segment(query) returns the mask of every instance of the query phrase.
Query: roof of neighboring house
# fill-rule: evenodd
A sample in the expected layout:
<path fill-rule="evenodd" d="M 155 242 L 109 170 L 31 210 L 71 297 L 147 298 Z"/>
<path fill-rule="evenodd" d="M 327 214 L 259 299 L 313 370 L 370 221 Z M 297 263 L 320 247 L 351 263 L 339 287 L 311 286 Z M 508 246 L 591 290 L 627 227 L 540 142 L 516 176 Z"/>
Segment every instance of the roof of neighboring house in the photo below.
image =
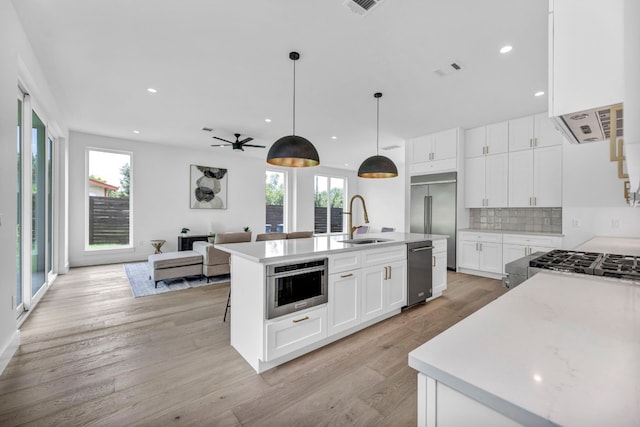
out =
<path fill-rule="evenodd" d="M 93 179 L 89 179 L 89 183 L 93 185 L 97 186 L 110 190 L 114 190 L 114 191 L 119 189 L 119 187 L 108 184 L 104 182 L 98 181 Z"/>

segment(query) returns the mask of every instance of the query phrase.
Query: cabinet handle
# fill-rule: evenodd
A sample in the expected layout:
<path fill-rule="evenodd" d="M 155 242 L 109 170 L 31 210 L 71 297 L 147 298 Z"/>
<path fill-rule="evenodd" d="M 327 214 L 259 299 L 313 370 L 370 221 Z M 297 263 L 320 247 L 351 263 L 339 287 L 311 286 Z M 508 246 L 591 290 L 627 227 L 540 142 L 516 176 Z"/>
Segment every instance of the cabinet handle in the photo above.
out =
<path fill-rule="evenodd" d="M 432 267 L 436 267 L 436 257 L 434 256 L 432 256 Z"/>
<path fill-rule="evenodd" d="M 342 278 L 345 278 L 353 276 L 353 274 L 351 273 L 348 274 L 339 276 Z"/>
<path fill-rule="evenodd" d="M 309 319 L 309 316 L 305 316 L 305 317 L 298 319 L 293 320 L 293 323 L 298 323 Z"/>
<path fill-rule="evenodd" d="M 533 197 L 533 203 L 535 207 L 537 204 L 537 198 L 535 197 Z"/>
<path fill-rule="evenodd" d="M 532 197 L 530 197 L 529 200 L 529 205 L 532 206 Z"/>
<path fill-rule="evenodd" d="M 482 245 L 484 244 L 480 243 L 479 242 L 479 247 L 481 252 L 483 250 Z"/>
<path fill-rule="evenodd" d="M 386 265 L 384 268 L 384 280 L 387 280 L 388 278 L 388 269 L 387 271 L 388 267 Z"/>
<path fill-rule="evenodd" d="M 489 153 L 489 146 L 485 146 L 486 152 L 484 153 L 488 155 Z"/>
<path fill-rule="evenodd" d="M 530 143 L 529 145 L 531 149 L 533 146 L 533 138 L 530 138 Z"/>
<path fill-rule="evenodd" d="M 534 138 L 534 147 L 537 147 L 538 145 L 538 139 L 536 138 Z"/>

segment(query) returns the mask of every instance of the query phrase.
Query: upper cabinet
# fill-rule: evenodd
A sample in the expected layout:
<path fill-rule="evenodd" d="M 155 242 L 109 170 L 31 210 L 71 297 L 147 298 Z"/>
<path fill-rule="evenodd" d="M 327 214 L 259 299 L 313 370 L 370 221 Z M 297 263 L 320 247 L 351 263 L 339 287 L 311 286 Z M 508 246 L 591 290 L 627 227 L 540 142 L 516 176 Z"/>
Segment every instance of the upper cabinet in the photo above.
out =
<path fill-rule="evenodd" d="M 552 120 L 548 118 L 547 113 L 542 113 L 532 116 L 527 116 L 509 121 L 508 131 L 509 135 L 508 138 L 509 150 L 510 152 L 542 147 L 561 145 L 562 141 L 562 135 L 554 126 Z"/>
<path fill-rule="evenodd" d="M 475 128 L 469 129 L 465 131 L 465 158 L 471 158 L 486 155 L 490 155 L 504 153 L 508 152 L 509 136 L 509 123 L 505 121 Z"/>
<path fill-rule="evenodd" d="M 458 128 L 448 130 L 415 138 L 409 141 L 410 149 L 407 151 L 409 155 L 408 161 L 410 173 L 436 172 L 440 171 L 455 170 L 457 166 L 457 160 Z"/>
<path fill-rule="evenodd" d="M 552 117 L 623 102 L 624 83 L 623 46 L 623 0 L 609 0 L 605 2 L 598 0 L 549 0 L 549 112 Z"/>

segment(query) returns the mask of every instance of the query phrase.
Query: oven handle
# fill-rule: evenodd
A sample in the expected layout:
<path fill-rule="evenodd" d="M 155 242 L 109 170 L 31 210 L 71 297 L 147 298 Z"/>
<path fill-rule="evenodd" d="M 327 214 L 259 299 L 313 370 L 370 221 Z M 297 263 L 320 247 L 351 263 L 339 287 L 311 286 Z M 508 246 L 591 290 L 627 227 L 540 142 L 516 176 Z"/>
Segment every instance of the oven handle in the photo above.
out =
<path fill-rule="evenodd" d="M 323 274 L 326 274 L 326 267 L 325 267 L 319 266 L 321 267 L 305 268 L 307 269 L 290 270 L 285 272 L 281 272 L 273 274 L 267 274 L 267 277 L 277 278 L 282 277 L 292 276 L 301 274 L 314 272 L 318 271 L 322 271 Z"/>

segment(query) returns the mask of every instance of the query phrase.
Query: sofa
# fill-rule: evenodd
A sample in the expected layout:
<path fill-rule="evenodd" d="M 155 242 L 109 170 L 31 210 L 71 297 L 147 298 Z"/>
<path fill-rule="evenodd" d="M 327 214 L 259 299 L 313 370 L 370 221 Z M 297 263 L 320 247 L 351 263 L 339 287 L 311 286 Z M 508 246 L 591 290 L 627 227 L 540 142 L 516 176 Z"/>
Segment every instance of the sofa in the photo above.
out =
<path fill-rule="evenodd" d="M 207 282 L 211 276 L 221 275 L 230 273 L 230 268 L 229 264 L 230 254 L 215 248 L 215 244 L 250 242 L 252 237 L 251 231 L 247 232 L 236 232 L 218 233 L 215 238 L 214 243 L 199 241 L 193 243 L 193 251 L 202 255 L 202 274 L 207 277 Z"/>

